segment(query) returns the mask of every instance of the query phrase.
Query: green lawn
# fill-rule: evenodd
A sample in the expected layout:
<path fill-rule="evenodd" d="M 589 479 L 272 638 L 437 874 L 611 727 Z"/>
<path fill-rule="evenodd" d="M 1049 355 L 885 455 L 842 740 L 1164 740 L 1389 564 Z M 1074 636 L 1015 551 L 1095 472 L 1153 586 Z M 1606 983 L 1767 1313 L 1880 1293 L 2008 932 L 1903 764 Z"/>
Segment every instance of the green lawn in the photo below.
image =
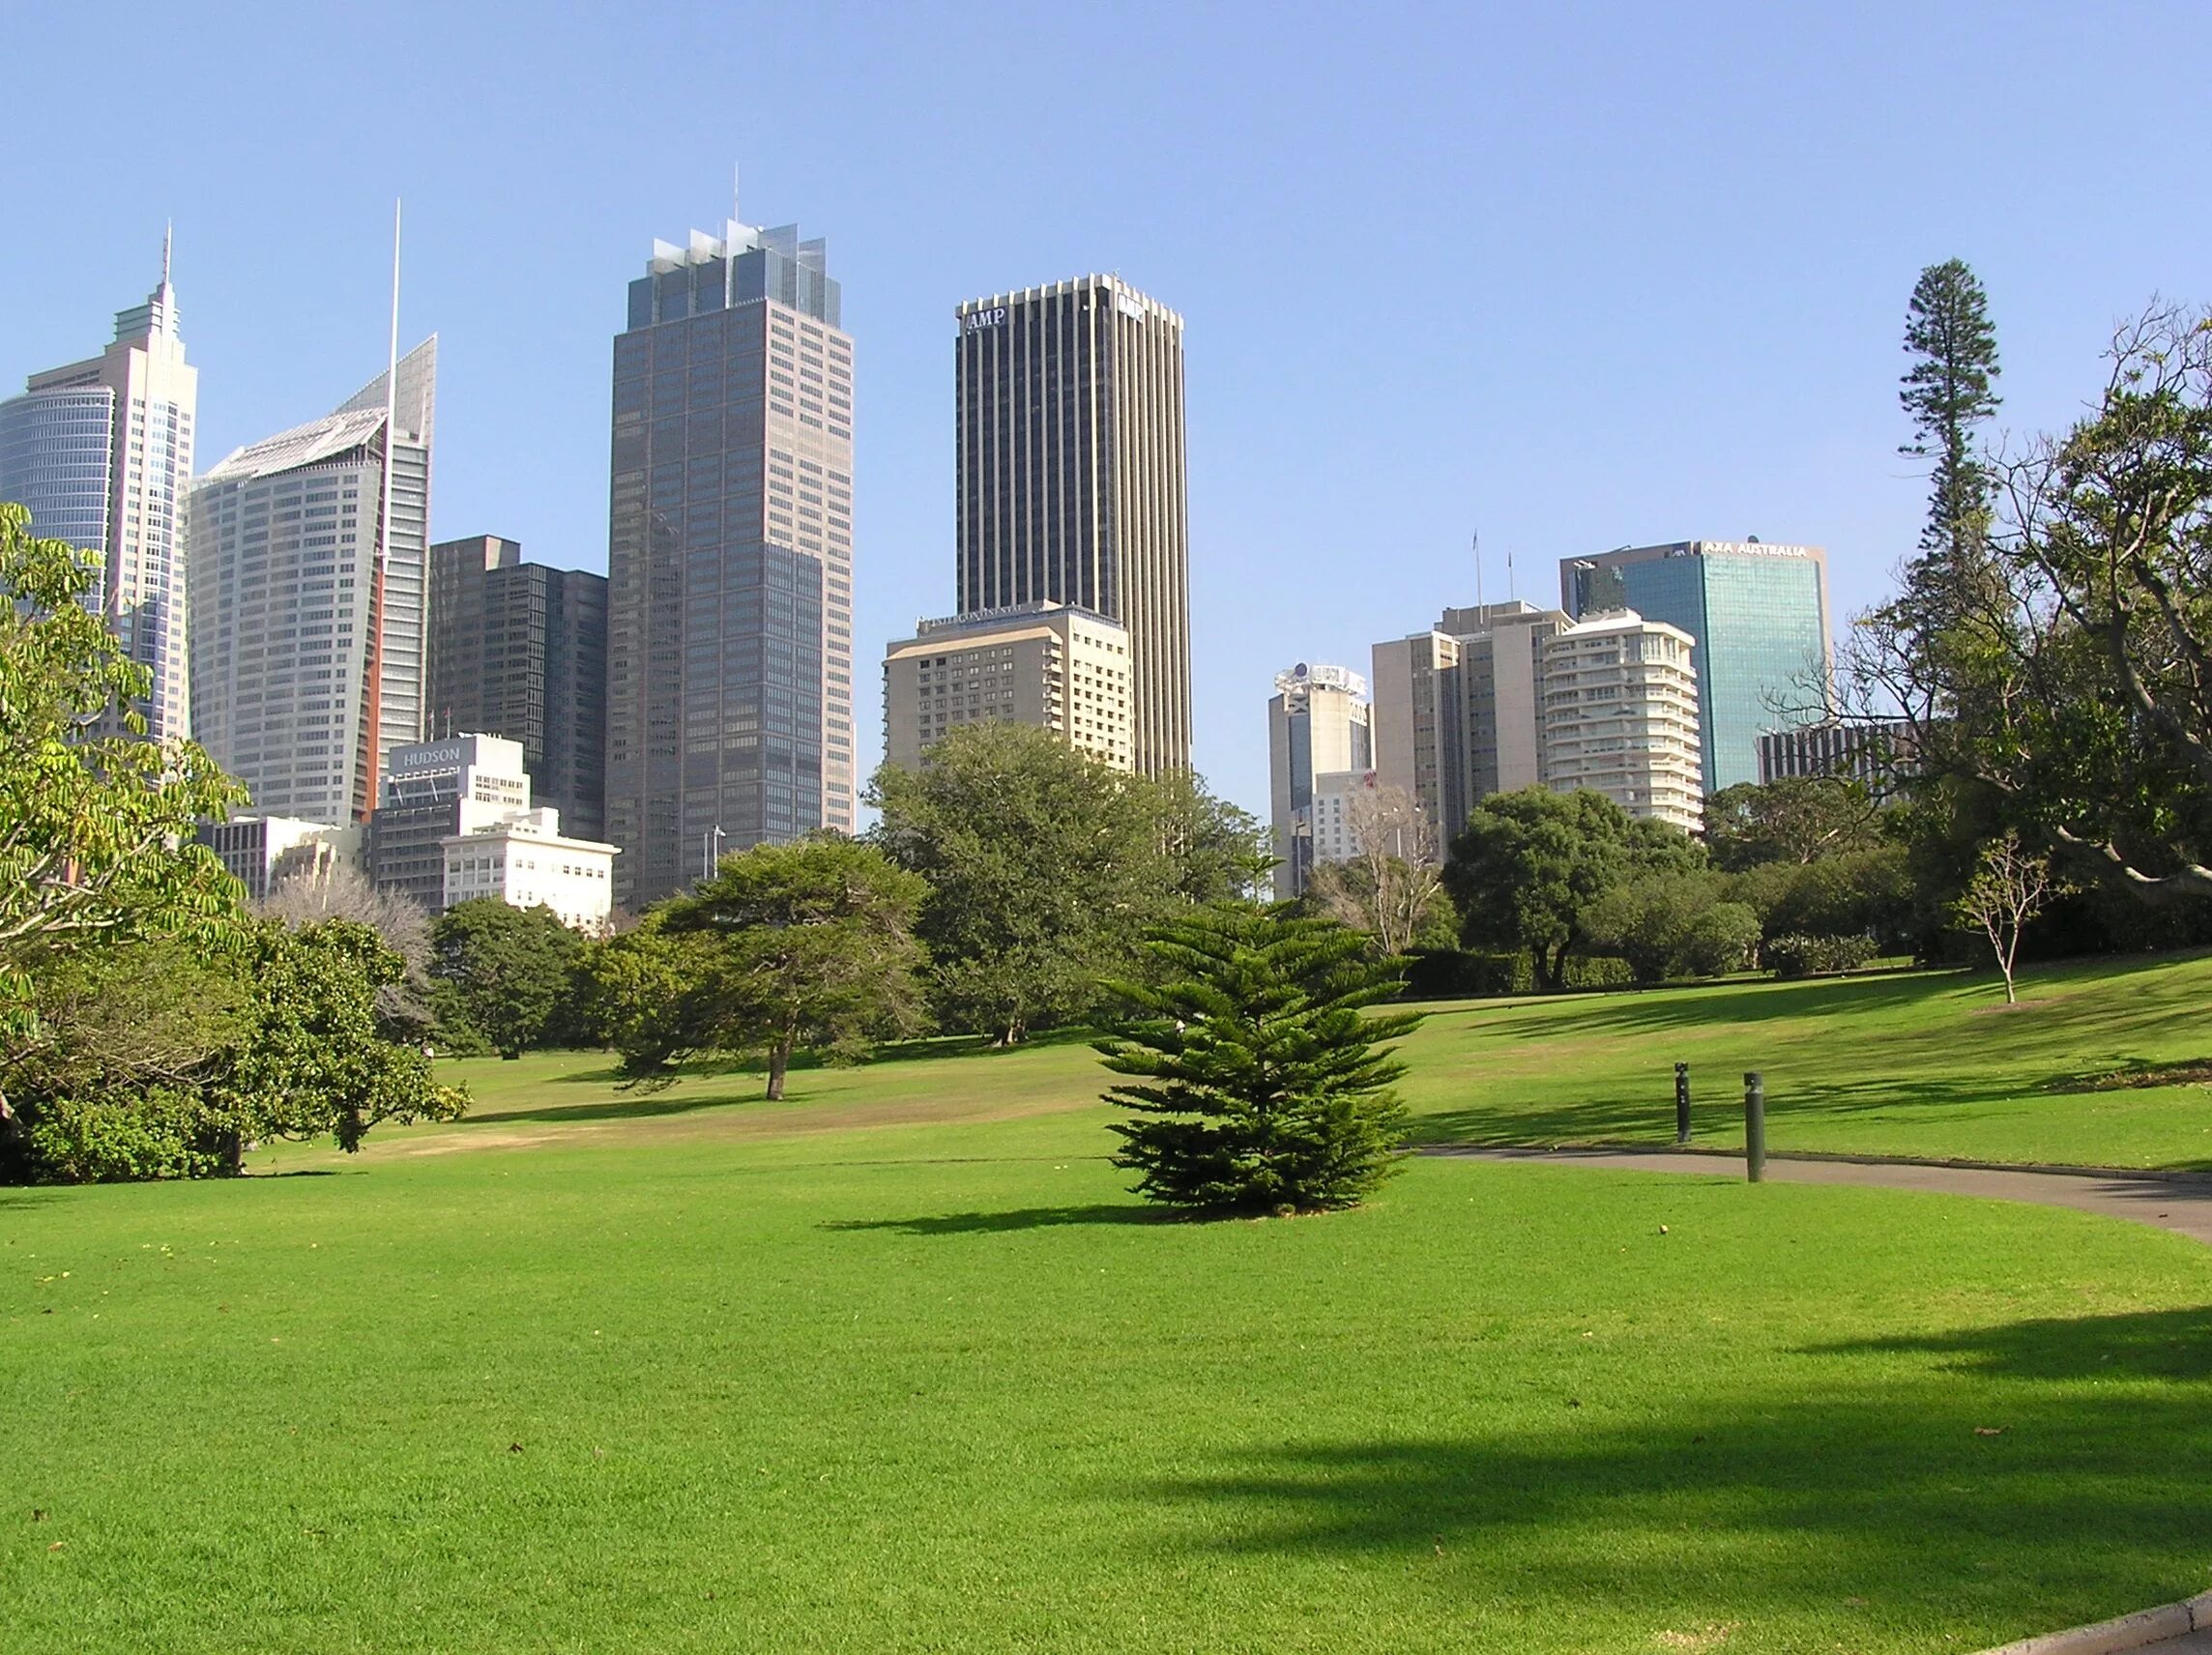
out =
<path fill-rule="evenodd" d="M 28 1650 L 1963 1651 L 2212 1585 L 2212 1252 L 2154 1231 L 2051 1209 L 1711 1177 L 1419 1160 L 1366 1211 L 1319 1219 L 1204 1225 L 1156 1222 L 1105 1162 L 1093 1060 L 1070 1044 L 794 1074 L 792 1099 L 767 1106 L 750 1077 L 698 1078 L 644 1101 L 612 1095 L 597 1058 L 467 1063 L 479 1110 L 457 1125 L 380 1133 L 361 1158 L 287 1148 L 245 1183 L 0 1193 L 0 1647 Z M 1565 1108 L 1576 1063 L 1624 1089 L 1640 1015 L 1709 1067 L 1753 1038 L 1817 1051 L 1860 1076 L 1914 1037 L 1922 1077 L 1973 1065 L 1936 1026 L 1973 1027 L 1982 988 L 1941 977 L 1450 1011 L 1414 1042 L 1414 1089 L 1431 1128 L 1463 1130 L 1466 1111 Z M 2181 1004 L 2201 965 L 2119 978 L 2110 1005 Z M 1721 1032 L 1688 1025 L 1700 1006 L 1789 1007 Z M 2188 1041 L 2164 1025 L 2109 1036 L 2152 1057 Z M 2080 975 L 2038 981 L 2036 994 L 2087 992 Z"/>
<path fill-rule="evenodd" d="M 2212 1086 L 2190 1084 L 2084 1090 L 2097 1078 L 2177 1063 L 2212 1064 L 2212 959 L 2201 955 L 2081 963 L 2023 973 L 2020 1005 L 2008 1007 L 1994 974 L 1904 973 L 1792 984 L 1759 983 L 1440 1007 L 1409 1050 L 1417 1064 L 1406 1087 L 1422 1139 L 1522 1144 L 1606 1141 L 1667 1143 L 1674 1139 L 1673 1063 L 1691 1062 L 1698 1143 L 1740 1147 L 1742 1072 L 1757 1068 L 1767 1079 L 1770 1148 L 2191 1169 L 2212 1169 Z"/>

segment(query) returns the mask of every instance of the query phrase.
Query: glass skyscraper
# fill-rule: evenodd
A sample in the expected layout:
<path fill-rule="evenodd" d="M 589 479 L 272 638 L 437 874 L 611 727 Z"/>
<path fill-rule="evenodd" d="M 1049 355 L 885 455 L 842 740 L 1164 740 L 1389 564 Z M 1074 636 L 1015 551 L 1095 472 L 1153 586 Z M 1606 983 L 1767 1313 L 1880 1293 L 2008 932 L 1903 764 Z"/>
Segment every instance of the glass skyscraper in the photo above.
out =
<path fill-rule="evenodd" d="M 840 288 L 827 274 L 825 243 L 800 240 L 795 225 L 764 230 L 729 220 L 718 237 L 694 232 L 685 247 L 656 243 L 645 275 L 628 285 L 628 328 L 614 340 L 609 566 L 607 835 L 617 846 L 615 903 L 632 909 L 685 887 L 723 851 L 793 840 L 823 827 L 850 833 L 855 826 L 852 677 L 853 342 L 840 327 Z"/>
<path fill-rule="evenodd" d="M 188 674 L 187 574 L 182 519 L 191 470 L 197 370 L 187 364 L 165 248 L 161 280 L 143 305 L 116 313 L 114 340 L 100 357 L 33 374 L 23 394 L 0 403 L 0 497 L 29 507 L 34 534 L 70 541 L 96 559 L 101 570 L 100 607 L 129 655 L 152 674 L 152 694 L 140 707 L 152 738 L 191 735 Z"/>
<path fill-rule="evenodd" d="M 1694 540 L 1629 548 L 1560 562 L 1562 605 L 1577 620 L 1624 609 L 1680 628 L 1691 635 L 1701 720 L 1703 784 L 1707 793 L 1760 780 L 1759 737 L 1767 732 L 1812 722 L 1822 716 L 1831 664 L 1825 554 L 1821 547 L 1744 541 Z"/>

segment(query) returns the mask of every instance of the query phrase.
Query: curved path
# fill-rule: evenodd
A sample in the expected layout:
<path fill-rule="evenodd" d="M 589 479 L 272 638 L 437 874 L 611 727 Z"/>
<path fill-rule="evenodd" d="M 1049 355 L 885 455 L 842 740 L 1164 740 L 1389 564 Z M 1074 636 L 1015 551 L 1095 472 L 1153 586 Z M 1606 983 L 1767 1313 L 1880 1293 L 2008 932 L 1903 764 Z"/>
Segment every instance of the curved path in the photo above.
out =
<path fill-rule="evenodd" d="M 1864 1186 L 1931 1192 L 2055 1205 L 2149 1224 L 2212 1246 L 2212 1182 L 2110 1174 L 2009 1171 L 1916 1164 L 1794 1159 L 1770 1154 L 1765 1167 L 1766 1181 Z M 1739 1157 L 1671 1149 L 1545 1149 L 1440 1145 L 1422 1147 L 1420 1153 L 1505 1162 L 1541 1162 L 1581 1167 L 1742 1177 Z"/>

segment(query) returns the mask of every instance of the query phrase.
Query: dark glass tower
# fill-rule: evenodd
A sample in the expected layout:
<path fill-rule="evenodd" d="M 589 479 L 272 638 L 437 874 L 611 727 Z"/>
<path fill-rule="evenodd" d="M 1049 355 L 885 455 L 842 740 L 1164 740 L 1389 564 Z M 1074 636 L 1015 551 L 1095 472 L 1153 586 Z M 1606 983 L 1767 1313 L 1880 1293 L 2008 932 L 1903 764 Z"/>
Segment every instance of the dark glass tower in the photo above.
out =
<path fill-rule="evenodd" d="M 519 542 L 487 536 L 431 545 L 427 737 L 476 733 L 504 737 L 523 745 L 534 803 L 559 808 L 563 832 L 577 839 L 602 840 L 605 828 L 607 579 L 604 575 L 523 562 Z"/>
<path fill-rule="evenodd" d="M 957 310 L 958 602 L 963 615 L 1048 598 L 1120 621 L 1129 631 L 1133 769 L 1148 775 L 1188 767 L 1191 736 L 1186 461 L 1184 445 L 1182 319 L 1111 275 L 1090 276 L 967 303 Z"/>
<path fill-rule="evenodd" d="M 618 845 L 614 900 L 631 910 L 684 887 L 722 851 L 856 826 L 852 723 L 852 349 L 821 241 L 800 242 L 795 227 L 762 230 L 730 221 L 719 238 L 695 233 L 684 248 L 657 243 L 646 276 L 629 284 L 628 329 L 615 339 L 608 623 L 607 837 Z"/>

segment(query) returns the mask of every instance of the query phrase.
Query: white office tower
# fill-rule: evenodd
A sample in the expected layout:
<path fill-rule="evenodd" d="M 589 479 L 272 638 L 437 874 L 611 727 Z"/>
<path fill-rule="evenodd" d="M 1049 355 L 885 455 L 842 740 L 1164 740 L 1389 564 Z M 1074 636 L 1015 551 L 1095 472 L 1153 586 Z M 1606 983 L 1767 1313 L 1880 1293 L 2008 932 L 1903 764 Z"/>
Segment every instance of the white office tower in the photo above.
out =
<path fill-rule="evenodd" d="M 436 336 L 400 360 L 391 386 L 383 374 L 329 416 L 234 452 L 193 485 L 188 521 L 193 613 L 190 682 L 195 733 L 221 767 L 248 785 L 255 810 L 333 823 L 367 818 L 386 753 L 422 737 L 428 515 L 435 402 Z"/>
<path fill-rule="evenodd" d="M 1692 667 L 1692 638 L 1680 628 L 1623 610 L 1561 627 L 1545 641 L 1542 678 L 1544 765 L 1548 786 L 1560 793 L 1585 788 L 1603 794 L 1636 817 L 1663 820 L 1693 833 L 1702 828 L 1703 797 L 1697 678 Z"/>
<path fill-rule="evenodd" d="M 441 911 L 467 900 L 491 898 L 523 910 L 541 906 L 550 909 L 566 926 L 596 935 L 607 930 L 612 911 L 612 879 L 617 848 L 609 843 L 571 838 L 561 833 L 558 809 L 538 807 L 511 814 L 501 821 L 442 838 L 438 843 L 444 855 Z"/>
<path fill-rule="evenodd" d="M 30 375 L 24 394 L 0 402 L 0 498 L 28 507 L 35 535 L 67 540 L 94 557 L 102 572 L 99 607 L 128 654 L 152 674 L 152 694 L 139 708 L 154 739 L 190 736 L 187 641 L 188 584 L 181 517 L 190 479 L 197 370 L 186 363 L 165 244 L 161 280 L 143 305 L 116 314 L 114 340 L 100 357 Z"/>
<path fill-rule="evenodd" d="M 1342 832 L 1332 832 L 1327 842 L 1335 855 L 1323 855 L 1324 809 L 1317 801 L 1326 796 L 1340 828 L 1346 799 L 1373 765 L 1365 680 L 1341 666 L 1299 663 L 1274 678 L 1275 694 L 1268 703 L 1270 806 L 1276 897 L 1285 900 L 1301 894 L 1316 861 L 1344 859 Z"/>

